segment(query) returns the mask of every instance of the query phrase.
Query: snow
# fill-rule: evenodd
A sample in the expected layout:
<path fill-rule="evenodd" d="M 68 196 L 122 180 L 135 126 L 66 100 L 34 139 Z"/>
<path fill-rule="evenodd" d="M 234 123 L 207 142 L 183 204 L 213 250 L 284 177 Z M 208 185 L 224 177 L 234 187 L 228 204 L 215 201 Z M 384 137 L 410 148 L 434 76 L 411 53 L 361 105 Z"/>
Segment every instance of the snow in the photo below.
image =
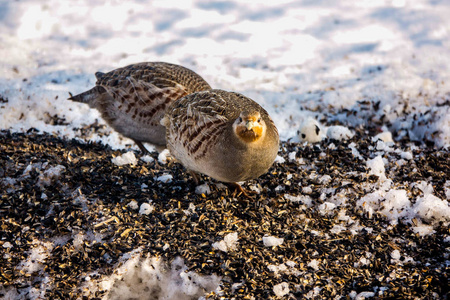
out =
<path fill-rule="evenodd" d="M 285 159 L 282 157 L 278 155 L 277 156 L 275 159 L 274 163 L 279 163 L 281 164 L 285 162 Z"/>
<path fill-rule="evenodd" d="M 307 265 L 308 266 L 315 270 L 316 271 L 320 270 L 319 269 L 320 262 L 318 260 L 314 259 L 310 261 Z"/>
<path fill-rule="evenodd" d="M 412 153 L 408 151 L 403 151 L 405 152 L 401 152 L 400 156 L 402 156 L 400 157 L 407 160 L 411 160 L 413 158 L 413 154 Z"/>
<path fill-rule="evenodd" d="M 47 242 L 43 243 L 37 240 L 34 240 L 32 249 L 28 253 L 28 258 L 19 265 L 19 269 L 25 272 L 29 273 L 40 272 L 42 269 L 46 259 L 50 254 L 53 247 L 53 243 Z"/>
<path fill-rule="evenodd" d="M 136 165 L 137 163 L 137 159 L 134 153 L 130 151 L 118 156 L 111 159 L 111 162 L 118 166 L 129 165 L 127 164 Z"/>
<path fill-rule="evenodd" d="M 162 164 L 166 164 L 168 161 L 169 156 L 170 158 L 170 153 L 168 149 L 165 149 L 159 153 L 158 158 L 158 162 Z"/>
<path fill-rule="evenodd" d="M 214 248 L 221 251 L 226 252 L 236 249 L 237 245 L 238 238 L 238 234 L 237 232 L 233 232 L 224 236 L 224 239 L 218 242 L 213 243 L 212 246 Z"/>
<path fill-rule="evenodd" d="M 366 258 L 368 257 L 362 256 L 359 260 L 359 261 L 354 263 L 354 267 L 357 268 L 363 266 L 369 265 L 370 263 L 370 259 Z M 371 254 L 370 252 L 365 252 L 367 253 L 369 258 L 370 258 Z"/>
<path fill-rule="evenodd" d="M 337 126 L 332 126 L 328 127 L 327 132 L 327 136 L 328 138 L 340 141 L 351 139 L 354 135 L 348 128 L 344 126 L 336 125 Z"/>
<path fill-rule="evenodd" d="M 136 200 L 133 200 L 129 202 L 128 205 L 131 209 L 136 210 L 139 208 L 138 203 Z"/>
<path fill-rule="evenodd" d="M 9 242 L 7 241 L 3 243 L 2 246 L 4 248 L 12 248 L 12 244 Z"/>
<path fill-rule="evenodd" d="M 420 185 L 423 191 L 424 195 L 416 198 L 414 204 L 410 199 L 406 190 L 396 189 L 385 189 L 381 188 L 371 193 L 369 193 L 357 201 L 357 206 L 362 208 L 365 212 L 368 212 L 370 218 L 376 211 L 385 216 L 393 224 L 397 224 L 401 219 L 411 224 L 413 219 L 423 220 L 431 224 L 436 224 L 439 222 L 450 222 L 450 206 L 447 200 L 441 199 L 432 194 L 433 187 L 422 183 Z M 421 235 L 428 234 L 433 232 L 432 226 L 420 224 L 412 227 L 415 232 Z"/>
<path fill-rule="evenodd" d="M 393 189 L 389 190 L 385 196 L 385 200 L 383 203 L 383 208 L 379 211 L 383 214 L 390 220 L 396 222 L 400 217 L 408 216 L 411 203 L 407 195 L 406 190 L 397 190 Z"/>
<path fill-rule="evenodd" d="M 411 228 L 419 235 L 434 234 L 433 224 L 450 221 L 450 180 L 446 183 L 445 199 L 438 198 L 427 183 L 420 183 L 422 195 L 413 199 L 403 188 L 391 186 L 382 153 L 391 151 L 394 142 L 405 136 L 420 143 L 431 140 L 439 147 L 450 147 L 450 105 L 444 105 L 450 92 L 450 17 L 450 5 L 445 1 L 410 0 L 390 1 L 335 1 L 303 2 L 231 1 L 225 6 L 219 2 L 193 1 L 146 1 L 109 2 L 82 0 L 76 2 L 52 0 L 23 0 L 1 2 L 0 50 L 0 128 L 24 133 L 31 128 L 69 138 L 99 141 L 116 149 L 137 149 L 133 142 L 120 136 L 107 126 L 82 137 L 79 128 L 96 123 L 105 125 L 98 112 L 85 105 L 66 101 L 70 91 L 73 95 L 91 88 L 95 84 L 95 71 L 107 71 L 140 61 L 165 61 L 181 64 L 196 71 L 215 87 L 242 93 L 250 97 L 267 109 L 277 126 L 282 140 L 320 142 L 326 136 L 336 140 L 350 139 L 354 134 L 348 129 L 364 126 L 374 120 L 382 120 L 388 126 L 375 136 L 377 156 L 370 158 L 362 157 L 355 143 L 349 145 L 354 157 L 364 162 L 370 173 L 379 176 L 380 186 L 359 199 L 358 205 L 371 216 L 379 212 L 393 224 L 404 221 L 411 225 L 414 218 L 419 219 Z M 214 290 L 220 280 L 216 278 L 196 279 L 202 288 L 187 279 L 186 274 L 171 269 L 164 275 L 156 258 L 142 258 L 139 253 L 116 268 L 122 272 L 123 284 L 108 282 L 111 297 L 127 294 L 131 298 L 140 298 L 145 287 L 152 287 L 159 275 L 166 284 L 161 294 L 182 299 L 185 295 L 201 295 L 198 290 Z M 35 241 L 35 245 L 20 267 L 27 272 L 39 271 L 53 245 Z M 32 170 L 39 172 L 39 185 L 42 189 L 58 179 L 64 172 L 64 166 L 49 166 L 38 163 L 28 166 L 25 176 Z M 301 186 L 303 195 L 282 195 L 285 199 L 313 207 L 311 186 Z M 226 235 L 212 247 L 227 252 L 237 245 L 237 232 Z M 138 161 L 133 151 L 111 159 L 115 165 L 136 165 Z M 141 214 L 151 214 L 153 205 L 132 200 L 127 205 Z M 324 215 L 331 214 L 340 204 L 330 199 L 324 199 L 318 208 Z M 76 250 L 86 240 L 102 239 L 81 234 L 74 235 L 73 243 Z M 262 240 L 266 247 L 281 245 L 284 239 L 266 235 Z M 399 152 L 399 166 L 413 159 L 413 150 Z M 365 100 L 378 101 L 380 109 L 367 111 L 359 103 Z M 281 297 L 289 293 L 288 283 L 273 286 L 274 293 Z M 167 149 L 158 155 L 158 163 L 167 165 L 170 155 Z M 173 180 L 172 174 L 164 174 L 156 178 L 163 184 Z M 354 293 L 353 298 L 358 299 L 375 296 L 373 292 Z M 209 194 L 210 188 L 207 184 L 196 187 L 196 193 Z M 56 115 L 64 120 L 65 125 L 53 124 L 50 118 Z M 330 231 L 337 234 L 348 227 L 336 224 Z M 302 161 L 295 152 L 291 152 L 288 159 Z M 146 164 L 155 161 L 151 156 L 142 156 Z M 85 196 L 81 195 L 77 199 L 87 208 Z M 286 160 L 279 155 L 275 163 L 284 164 Z M 322 123 L 326 121 L 335 122 L 328 129 Z M 13 184 L 11 178 L 2 178 L 3 182 Z M 45 200 L 50 194 L 41 192 L 41 198 Z M 40 296 L 37 290 L 28 295 Z M 183 264 L 179 261 L 175 264 L 183 269 Z M 3 249 L 12 245 L 4 242 Z M 181 280 L 182 285 L 171 286 Z"/>
<path fill-rule="evenodd" d="M 186 215 L 188 215 L 188 216 L 193 214 L 194 212 L 195 214 L 196 209 L 195 205 L 192 203 L 190 203 L 188 209 L 184 210 L 183 210 Z"/>
<path fill-rule="evenodd" d="M 363 158 L 360 153 L 356 147 L 357 147 L 355 143 L 351 142 L 353 143 L 350 143 L 348 147 L 352 150 L 352 154 L 353 156 L 358 158 L 362 160 L 363 160 Z"/>
<path fill-rule="evenodd" d="M 373 292 L 369 292 L 367 291 L 361 292 L 357 294 L 355 293 L 357 292 L 353 291 L 352 292 L 350 295 L 351 298 L 357 300 L 363 300 L 369 298 L 371 298 L 375 296 L 375 293 Z"/>
<path fill-rule="evenodd" d="M 64 115 L 72 128 L 99 118 L 98 113 L 80 104 L 66 104 L 67 91 L 75 93 L 85 90 L 94 83 L 94 71 L 105 71 L 134 62 L 158 59 L 181 63 L 189 67 L 196 65 L 197 71 L 216 86 L 248 94 L 267 107 L 279 128 L 283 139 L 295 137 L 300 125 L 306 119 L 319 116 L 316 109 L 331 106 L 352 108 L 361 98 L 379 98 L 381 111 L 395 128 L 418 139 L 428 137 L 442 146 L 449 145 L 448 107 L 434 109 L 436 104 L 441 102 L 450 89 L 448 81 L 449 73 L 443 66 L 448 65 L 447 13 L 450 9 L 444 3 L 414 2 L 406 1 L 399 7 L 384 1 L 351 5 L 346 1 L 324 5 L 298 5 L 288 2 L 271 5 L 262 2 L 260 10 L 248 3 L 235 3 L 225 10 L 218 4 L 205 6 L 199 1 L 163 5 L 159 2 L 152 5 L 152 9 L 139 1 L 103 5 L 97 2 L 82 1 L 72 5 L 49 0 L 41 3 L 26 1 L 5 4 L 4 9 L 15 13 L 5 14 L 1 30 L 5 46 L 2 50 L 2 70 L 6 77 L 1 84 L 2 96 L 10 100 L 4 105 L 5 117 L 0 122 L 0 127 L 23 130 L 32 126 L 71 137 L 77 134 L 66 127 L 45 123 L 44 113 Z M 408 100 L 421 117 L 414 119 L 412 113 L 403 119 L 397 115 L 404 100 Z M 114 147 L 130 146 L 130 141 L 114 136 L 109 144 Z M 364 121 L 338 116 L 340 121 L 354 125 Z M 282 12 L 278 17 L 264 12 L 275 8 Z M 92 139 L 106 141 L 107 138 L 93 134 Z M 322 95 L 315 92 L 323 86 L 327 87 Z M 33 102 L 35 97 L 43 97 L 44 101 Z M 201 30 L 203 24 L 215 24 Z M 439 128 L 442 133 L 431 136 Z M 420 115 L 431 108 L 431 113 Z M 248 14 L 260 17 L 246 18 Z M 199 53 L 198 49 L 209 49 Z"/>
<path fill-rule="evenodd" d="M 125 261 L 117 268 L 117 272 L 99 283 L 100 287 L 110 291 L 105 299 L 123 299 L 125 295 L 130 299 L 178 299 L 182 300 L 186 299 L 197 299 L 204 294 L 204 291 L 216 290 L 221 279 L 214 275 L 202 277 L 192 272 L 188 272 L 181 258 L 175 259 L 170 266 L 166 266 L 164 262 L 161 258 L 151 257 L 144 257 L 141 253 L 143 249 L 138 249 L 129 255 L 129 258 Z M 95 291 L 90 290 L 91 294 Z"/>
<path fill-rule="evenodd" d="M 141 204 L 141 205 L 139 209 L 139 214 L 142 214 L 147 215 L 151 213 L 154 209 L 154 206 L 149 203 L 145 203 Z"/>
<path fill-rule="evenodd" d="M 291 152 L 290 152 L 288 156 L 290 161 L 295 161 L 298 159 L 296 158 L 297 152 L 293 151 Z"/>
<path fill-rule="evenodd" d="M 379 177 L 379 180 L 383 181 L 386 180 L 385 169 L 385 164 L 381 156 L 378 156 L 373 159 L 369 160 L 367 160 L 366 164 L 370 169 L 369 174 L 371 174 L 375 175 Z"/>
<path fill-rule="evenodd" d="M 273 287 L 273 290 L 276 296 L 281 297 L 285 296 L 285 295 L 289 294 L 290 290 L 289 289 L 289 285 L 287 282 L 283 282 L 279 284 L 278 284 Z"/>
<path fill-rule="evenodd" d="M 450 199 L 450 179 L 448 180 L 446 180 L 444 188 L 446 197 L 448 199 Z"/>
<path fill-rule="evenodd" d="M 316 299 L 319 295 L 319 294 L 322 289 L 321 287 L 316 287 L 314 288 L 308 292 L 305 296 L 305 298 L 310 299 Z"/>
<path fill-rule="evenodd" d="M 173 176 L 170 174 L 164 174 L 162 175 L 157 177 L 156 180 L 164 183 L 168 183 L 172 181 Z"/>
<path fill-rule="evenodd" d="M 431 225 L 419 224 L 421 225 L 416 226 L 412 226 L 411 229 L 417 234 L 421 236 L 426 236 L 432 234 L 436 232 Z"/>
<path fill-rule="evenodd" d="M 329 214 L 333 211 L 336 206 L 337 205 L 331 202 L 325 202 L 322 204 L 318 206 L 320 213 L 324 215 Z"/>
<path fill-rule="evenodd" d="M 143 155 L 145 156 L 141 156 L 140 159 L 148 164 L 154 161 L 154 158 L 148 155 Z"/>
<path fill-rule="evenodd" d="M 391 142 L 393 142 L 392 133 L 388 131 L 386 131 L 378 134 L 374 137 L 373 138 L 374 141 L 380 140 L 386 143 Z"/>
<path fill-rule="evenodd" d="M 83 244 L 85 239 L 85 236 L 81 233 L 79 233 L 75 235 L 72 242 L 75 249 L 78 251 Z"/>
<path fill-rule="evenodd" d="M 419 198 L 413 208 L 414 212 L 422 219 L 432 223 L 443 221 L 450 222 L 450 206 L 448 200 L 443 200 L 431 194 L 428 194 Z"/>
<path fill-rule="evenodd" d="M 204 183 L 204 184 L 196 186 L 195 191 L 198 194 L 204 194 L 206 195 L 211 193 L 211 190 L 208 184 L 206 183 Z"/>
<path fill-rule="evenodd" d="M 280 273 L 285 273 L 288 268 L 287 267 L 285 264 L 280 264 L 278 265 L 268 265 L 268 269 L 276 274 L 278 276 L 282 274 Z"/>
<path fill-rule="evenodd" d="M 65 167 L 61 165 L 57 165 L 57 166 L 49 168 L 39 175 L 39 178 L 38 185 L 42 187 L 47 186 L 48 186 L 53 182 L 51 181 L 57 180 L 65 169 Z"/>
<path fill-rule="evenodd" d="M 391 256 L 393 260 L 400 260 L 401 255 L 400 254 L 399 250 L 395 250 L 391 252 Z"/>
<path fill-rule="evenodd" d="M 271 247 L 278 246 L 282 244 L 283 244 L 284 240 L 283 238 L 279 238 L 272 236 L 265 236 L 261 239 L 263 239 L 263 243 L 265 247 Z"/>

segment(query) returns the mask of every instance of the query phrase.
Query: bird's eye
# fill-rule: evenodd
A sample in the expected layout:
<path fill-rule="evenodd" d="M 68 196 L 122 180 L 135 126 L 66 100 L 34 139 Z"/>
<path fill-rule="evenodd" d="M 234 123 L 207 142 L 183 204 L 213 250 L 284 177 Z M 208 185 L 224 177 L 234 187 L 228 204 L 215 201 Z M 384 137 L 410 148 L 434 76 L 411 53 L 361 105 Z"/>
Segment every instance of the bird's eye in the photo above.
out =
<path fill-rule="evenodd" d="M 260 117 L 257 121 L 259 124 L 261 122 L 261 118 Z"/>
<path fill-rule="evenodd" d="M 239 117 L 238 121 L 241 122 L 243 121 L 241 117 Z"/>

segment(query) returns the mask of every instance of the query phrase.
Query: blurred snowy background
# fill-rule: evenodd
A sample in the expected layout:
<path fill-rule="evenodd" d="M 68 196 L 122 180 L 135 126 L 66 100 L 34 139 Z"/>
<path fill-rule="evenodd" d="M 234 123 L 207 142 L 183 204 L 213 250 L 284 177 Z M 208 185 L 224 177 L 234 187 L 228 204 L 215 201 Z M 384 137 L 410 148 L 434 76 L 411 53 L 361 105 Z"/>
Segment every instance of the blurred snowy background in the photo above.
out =
<path fill-rule="evenodd" d="M 0 81 L 1 109 L 0 128 L 24 131 L 32 127 L 70 137 L 78 136 L 75 129 L 99 119 L 98 113 L 84 105 L 66 101 L 69 91 L 75 94 L 91 88 L 95 83 L 95 71 L 107 71 L 140 61 L 164 61 L 183 65 L 196 71 L 214 87 L 243 93 L 263 105 L 273 117 L 284 140 L 291 138 L 296 141 L 298 128 L 307 117 L 316 117 L 324 122 L 337 122 L 347 126 L 357 126 L 382 117 L 387 126 L 379 130 L 392 130 L 396 139 L 406 137 L 416 141 L 428 140 L 439 146 L 448 146 L 450 142 L 449 94 L 450 90 L 450 2 L 437 0 L 303 1 L 172 1 L 90 1 L 28 0 L 16 1 L 2 0 L 0 4 Z M 94 134 L 91 138 L 120 148 L 132 142 L 113 135 L 100 137 Z M 373 102 L 379 111 L 360 112 L 363 101 Z M 70 125 L 55 125 L 49 120 L 56 115 Z M 357 117 L 349 118 L 347 111 L 357 111 Z"/>
<path fill-rule="evenodd" d="M 0 0 L 0 129 L 23 131 L 35 128 L 69 138 L 80 138 L 103 142 L 114 148 L 134 147 L 132 142 L 119 136 L 108 127 L 103 128 L 104 133 L 93 132 L 88 136 L 82 135 L 79 128 L 96 123 L 105 124 L 96 110 L 66 100 L 70 92 L 76 94 L 95 86 L 95 71 L 106 71 L 143 61 L 164 61 L 183 65 L 196 71 L 214 87 L 243 93 L 261 104 L 272 116 L 283 140 L 299 141 L 298 134 L 302 123 L 310 117 L 317 118 L 323 125 L 340 124 L 350 128 L 377 124 L 377 131 L 391 131 L 396 141 L 416 141 L 424 148 L 429 146 L 448 147 L 450 142 L 450 2 L 446 0 L 363 0 L 241 1 L 175 1 L 23 0 Z M 431 211 L 436 222 L 448 222 L 448 201 L 431 195 L 433 188 L 423 182 L 425 196 L 417 201 L 414 211 L 405 193 L 396 190 L 388 192 L 390 184 L 380 193 L 376 190 L 360 200 L 370 214 L 384 209 L 389 220 L 394 223 L 403 216 L 423 218 Z M 161 274 L 159 267 L 150 272 L 150 266 L 159 266 L 154 258 L 148 258 L 141 269 L 137 269 L 141 252 L 141 248 L 122 257 L 114 276 L 94 281 L 86 276 L 85 290 L 110 290 L 115 280 L 129 270 L 128 277 L 153 275 L 167 281 L 167 294 L 179 292 L 169 284 L 180 280 L 180 270 L 184 270 L 183 262 L 176 260 L 173 273 Z M 30 269 L 43 267 L 39 262 L 45 260 L 53 246 L 45 241 L 37 241 L 37 245 L 22 264 Z M 193 289 L 186 278 L 209 282 L 211 291 L 219 284 L 216 277 L 201 279 L 192 274 L 181 273 L 185 290 Z M 380 157 L 366 161 L 373 172 L 380 165 L 384 176 L 384 165 Z M 27 297 L 44 297 L 46 283 L 43 279 L 41 289 L 33 288 Z M 390 215 L 389 207 L 405 209 L 404 215 Z M 286 295 L 283 286 L 275 286 L 274 294 Z M 74 236 L 72 242 L 81 244 L 86 237 Z M 12 298 L 18 295 L 13 286 L 9 291 Z M 424 210 L 416 207 L 427 199 Z M 431 226 L 424 234 L 434 234 Z M 117 296 L 127 294 L 118 288 Z M 132 284 L 124 288 L 141 288 Z M 237 242 L 230 237 L 229 245 Z M 450 189 L 446 188 L 447 199 Z"/>

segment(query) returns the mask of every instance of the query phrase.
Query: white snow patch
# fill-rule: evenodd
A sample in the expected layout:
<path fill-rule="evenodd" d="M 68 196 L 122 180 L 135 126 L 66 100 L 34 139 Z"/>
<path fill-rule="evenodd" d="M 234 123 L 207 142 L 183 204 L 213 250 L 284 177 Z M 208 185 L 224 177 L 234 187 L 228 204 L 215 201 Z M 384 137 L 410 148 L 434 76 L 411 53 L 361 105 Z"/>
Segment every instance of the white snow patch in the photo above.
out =
<path fill-rule="evenodd" d="M 205 276 L 201 276 L 196 273 L 188 271 L 182 259 L 178 257 L 172 262 L 171 266 L 166 265 L 161 258 L 153 257 L 142 258 L 140 253 L 142 249 L 135 249 L 128 257 L 125 256 L 122 263 L 119 263 L 120 267 L 116 268 L 116 272 L 108 278 L 101 281 L 98 285 L 100 289 L 108 290 L 106 299 L 122 299 L 125 295 L 127 299 L 178 299 L 182 300 L 199 299 L 208 293 L 217 289 L 221 279 L 215 275 Z"/>
<path fill-rule="evenodd" d="M 365 212 L 368 212 L 370 217 L 376 212 L 383 214 L 394 225 L 403 220 L 408 223 L 412 223 L 412 219 L 415 218 L 428 222 L 433 225 L 443 221 L 446 225 L 450 220 L 450 206 L 448 201 L 440 199 L 432 194 L 433 190 L 432 186 L 423 182 L 416 185 L 424 191 L 424 196 L 418 197 L 413 205 L 409 199 L 406 190 L 389 189 L 385 190 L 381 188 L 371 193 L 367 194 L 356 202 L 357 206 L 362 207 Z M 425 225 L 420 223 L 411 228 L 416 232 L 421 235 L 435 233 L 431 226 Z"/>
<path fill-rule="evenodd" d="M 148 163 L 152 163 L 154 160 L 154 158 L 149 155 L 143 155 L 145 156 L 141 156 L 140 159 L 145 162 Z"/>
<path fill-rule="evenodd" d="M 385 142 L 381 140 L 377 140 L 376 143 L 376 150 L 379 151 L 391 152 L 395 150 L 392 148 L 393 144 L 392 142 Z"/>
<path fill-rule="evenodd" d="M 204 184 L 196 186 L 195 191 L 196 194 L 204 194 L 206 195 L 211 193 L 211 190 L 208 184 L 206 183 L 204 183 Z"/>
<path fill-rule="evenodd" d="M 65 167 L 61 165 L 56 165 L 58 166 L 51 167 L 44 171 L 45 172 L 40 172 L 38 184 L 38 186 L 43 187 L 45 187 L 51 185 L 53 181 L 58 180 L 63 172 L 64 172 L 66 168 Z"/>
<path fill-rule="evenodd" d="M 369 160 L 367 160 L 366 164 L 370 169 L 369 174 L 373 174 L 379 177 L 379 180 L 383 181 L 386 180 L 385 169 L 385 165 L 383 160 L 381 156 L 378 156 L 373 159 Z"/>
<path fill-rule="evenodd" d="M 2 246 L 4 248 L 8 248 L 6 249 L 11 248 L 13 247 L 11 243 L 7 241 L 3 243 Z"/>
<path fill-rule="evenodd" d="M 413 159 L 413 155 L 412 152 L 406 151 L 405 152 L 401 152 L 400 155 L 402 159 L 410 160 Z"/>
<path fill-rule="evenodd" d="M 129 164 L 134 165 L 138 164 L 137 163 L 137 159 L 134 153 L 135 152 L 130 151 L 125 153 L 120 156 L 115 157 L 111 159 L 112 163 L 113 163 L 118 166 L 121 166 Z"/>
<path fill-rule="evenodd" d="M 331 233 L 335 234 L 339 234 L 341 232 L 346 230 L 347 228 L 344 226 L 337 224 L 335 224 L 330 230 Z"/>
<path fill-rule="evenodd" d="M 295 151 L 293 151 L 288 154 L 289 161 L 294 162 L 297 160 L 296 156 L 297 152 Z"/>
<path fill-rule="evenodd" d="M 434 224 L 441 221 L 448 222 L 450 221 L 450 208 L 448 200 L 443 200 L 431 194 L 426 194 L 425 196 L 418 198 L 413 208 L 414 212 L 420 217 L 425 220 Z"/>
<path fill-rule="evenodd" d="M 320 292 L 323 288 L 321 287 L 315 287 L 307 293 L 305 294 L 305 298 L 308 299 L 315 299 L 319 296 Z"/>
<path fill-rule="evenodd" d="M 310 196 L 306 195 L 296 195 L 294 196 L 289 194 L 285 194 L 283 197 L 288 200 L 294 202 L 300 202 L 309 207 L 312 206 L 312 199 Z"/>
<path fill-rule="evenodd" d="M 285 190 L 285 187 L 281 185 L 279 185 L 273 189 L 277 192 L 281 192 L 281 191 Z"/>
<path fill-rule="evenodd" d="M 278 155 L 277 155 L 274 161 L 274 163 L 278 163 L 281 164 L 285 163 L 285 159 L 282 157 Z"/>
<path fill-rule="evenodd" d="M 356 300 L 363 300 L 367 298 L 371 298 L 375 296 L 375 294 L 374 292 L 370 292 L 366 291 L 358 293 L 358 295 L 356 291 L 352 291 L 349 296 L 353 299 Z"/>
<path fill-rule="evenodd" d="M 285 296 L 285 295 L 289 294 L 290 290 L 289 289 L 289 285 L 287 282 L 283 282 L 279 284 L 278 284 L 273 287 L 273 290 L 276 296 L 281 297 Z"/>
<path fill-rule="evenodd" d="M 283 238 L 279 238 L 272 236 L 265 236 L 261 239 L 263 239 L 263 243 L 265 247 L 271 247 L 278 246 L 282 244 L 283 244 L 284 240 Z"/>
<path fill-rule="evenodd" d="M 188 215 L 188 216 L 193 214 L 194 212 L 195 214 L 196 209 L 195 205 L 193 203 L 189 203 L 189 205 L 188 209 L 184 210 L 183 210 L 186 215 Z"/>
<path fill-rule="evenodd" d="M 356 157 L 362 160 L 363 160 L 363 158 L 360 153 L 358 149 L 356 147 L 358 146 L 353 142 L 348 145 L 348 147 L 352 150 L 352 154 L 355 158 Z"/>
<path fill-rule="evenodd" d="M 419 224 L 421 225 L 413 226 L 410 228 L 417 234 L 421 236 L 425 236 L 428 235 L 433 234 L 436 232 L 433 228 L 433 226 L 424 224 Z"/>
<path fill-rule="evenodd" d="M 378 134 L 374 137 L 371 139 L 375 142 L 379 140 L 380 140 L 385 143 L 392 143 L 394 142 L 392 137 L 392 133 L 388 131 L 386 131 Z"/>
<path fill-rule="evenodd" d="M 312 193 L 313 191 L 311 186 L 304 186 L 306 187 L 302 187 L 302 192 L 303 194 L 307 194 L 308 195 Z"/>
<path fill-rule="evenodd" d="M 322 203 L 324 204 L 319 205 L 319 212 L 323 215 L 332 213 L 332 212 L 337 205 L 335 203 L 327 202 Z"/>
<path fill-rule="evenodd" d="M 170 174 L 164 174 L 162 175 L 157 177 L 156 180 L 164 183 L 170 183 L 172 180 L 173 176 Z"/>
<path fill-rule="evenodd" d="M 142 204 L 141 205 L 139 210 L 139 214 L 147 215 L 151 213 L 154 209 L 154 206 L 149 203 L 144 203 Z"/>
<path fill-rule="evenodd" d="M 356 268 L 360 268 L 362 266 L 366 266 L 370 264 L 370 257 L 373 255 L 369 252 L 366 252 L 366 255 L 360 257 L 359 261 L 354 263 L 354 267 Z"/>
<path fill-rule="evenodd" d="M 337 125 L 328 127 L 327 132 L 327 138 L 332 139 L 340 141 L 344 141 L 350 139 L 354 136 L 354 133 L 348 128 L 344 126 Z"/>
<path fill-rule="evenodd" d="M 409 201 L 406 190 L 399 190 L 391 189 L 385 196 L 385 200 L 383 203 L 383 208 L 379 211 L 383 214 L 394 224 L 398 222 L 399 218 L 408 217 L 410 213 L 411 202 Z"/>
<path fill-rule="evenodd" d="M 446 199 L 450 199 L 450 180 L 446 180 L 444 187 L 444 188 Z"/>
<path fill-rule="evenodd" d="M 257 193 L 258 194 L 262 193 L 261 192 L 261 186 L 258 184 L 253 184 L 255 185 L 251 185 L 250 184 L 249 189 Z"/>
<path fill-rule="evenodd" d="M 401 256 L 400 251 L 396 249 L 397 250 L 393 250 L 391 253 L 391 256 L 392 260 L 397 261 L 399 261 Z"/>
<path fill-rule="evenodd" d="M 162 164 L 166 164 L 168 161 L 169 156 L 170 158 L 170 151 L 167 149 L 165 149 L 159 153 L 158 158 L 158 162 Z"/>
<path fill-rule="evenodd" d="M 325 185 L 331 182 L 332 178 L 330 175 L 324 175 L 320 177 L 319 178 L 319 183 Z"/>
<path fill-rule="evenodd" d="M 136 210 L 139 208 L 138 203 L 136 200 L 133 200 L 129 202 L 128 205 L 131 209 Z"/>
<path fill-rule="evenodd" d="M 53 248 L 53 243 L 49 242 L 42 242 L 35 239 L 32 243 L 33 245 L 28 252 L 26 259 L 19 264 L 18 269 L 22 270 L 30 274 L 42 270 L 45 261 L 50 255 Z"/>
<path fill-rule="evenodd" d="M 80 232 L 74 235 L 72 243 L 74 247 L 76 250 L 80 250 L 86 238 L 84 234 Z"/>
<path fill-rule="evenodd" d="M 306 265 L 309 267 L 310 267 L 316 271 L 320 270 L 319 269 L 320 261 L 316 260 L 317 259 L 313 259 Z"/>
<path fill-rule="evenodd" d="M 214 248 L 220 250 L 224 252 L 228 252 L 229 251 L 234 250 L 237 248 L 238 234 L 237 232 L 233 232 L 228 234 L 224 237 L 224 239 L 218 242 L 213 243 L 212 246 Z"/>
<path fill-rule="evenodd" d="M 278 276 L 285 272 L 286 272 L 287 268 L 288 269 L 286 265 L 284 264 L 281 264 L 277 265 L 268 265 L 268 269 L 273 272 L 274 272 L 275 275 Z"/>
<path fill-rule="evenodd" d="M 387 217 L 387 219 L 391 221 L 392 224 L 397 224 L 400 218 L 411 217 L 411 203 L 408 198 L 406 190 L 397 190 L 393 189 L 386 192 L 382 190 L 378 190 L 372 193 L 366 195 L 357 201 L 357 206 L 362 207 L 364 211 L 368 212 L 370 217 L 376 212 L 380 213 Z"/>

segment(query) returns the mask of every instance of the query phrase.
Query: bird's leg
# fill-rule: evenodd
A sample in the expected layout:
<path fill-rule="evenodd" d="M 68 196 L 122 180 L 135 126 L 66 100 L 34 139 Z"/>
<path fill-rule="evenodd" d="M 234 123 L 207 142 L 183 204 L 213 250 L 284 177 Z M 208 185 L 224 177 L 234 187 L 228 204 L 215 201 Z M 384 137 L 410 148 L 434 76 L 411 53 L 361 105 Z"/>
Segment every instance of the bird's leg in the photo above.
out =
<path fill-rule="evenodd" d="M 234 197 L 239 197 L 241 194 L 246 198 L 250 200 L 256 200 L 248 194 L 242 187 L 242 186 L 237 183 L 227 183 L 230 189 L 234 189 L 233 196 Z"/>
<path fill-rule="evenodd" d="M 197 185 L 198 185 L 200 181 L 200 177 L 199 176 L 196 172 L 189 170 L 189 172 L 193 178 L 196 186 Z"/>
<path fill-rule="evenodd" d="M 143 153 L 143 155 L 150 155 L 150 152 L 146 149 L 142 143 L 142 142 L 135 140 L 133 140 L 139 148 Z"/>

